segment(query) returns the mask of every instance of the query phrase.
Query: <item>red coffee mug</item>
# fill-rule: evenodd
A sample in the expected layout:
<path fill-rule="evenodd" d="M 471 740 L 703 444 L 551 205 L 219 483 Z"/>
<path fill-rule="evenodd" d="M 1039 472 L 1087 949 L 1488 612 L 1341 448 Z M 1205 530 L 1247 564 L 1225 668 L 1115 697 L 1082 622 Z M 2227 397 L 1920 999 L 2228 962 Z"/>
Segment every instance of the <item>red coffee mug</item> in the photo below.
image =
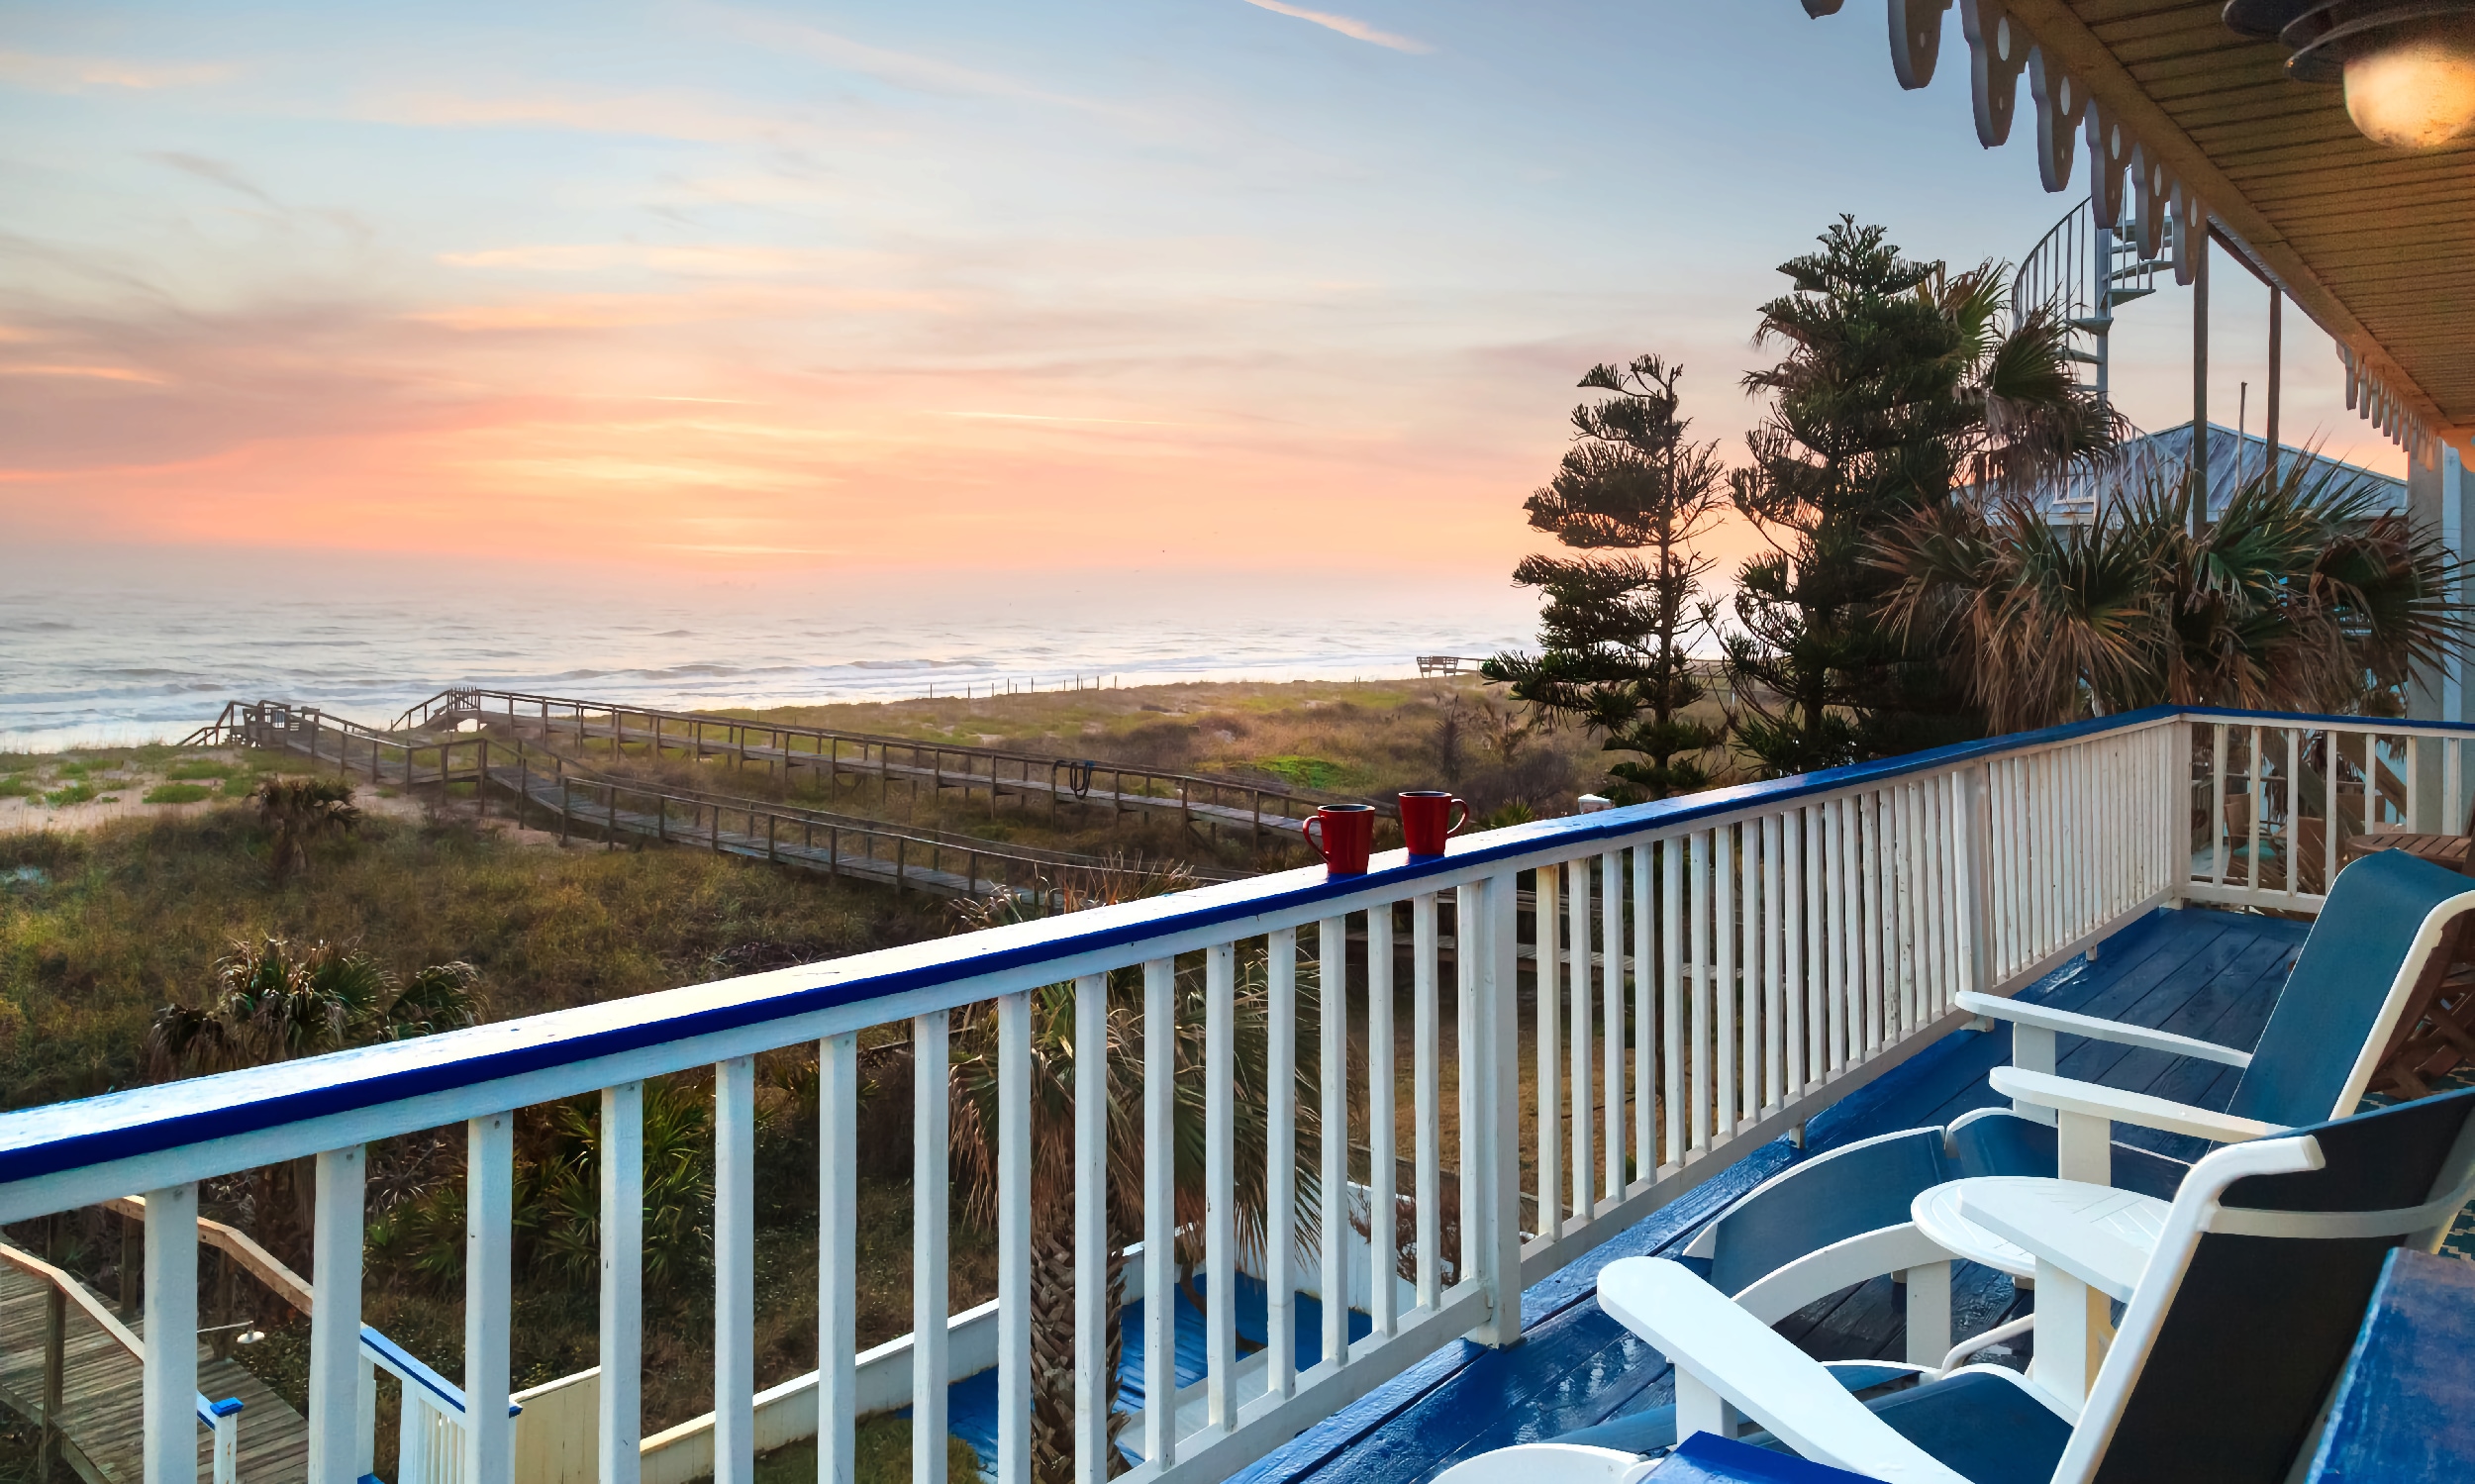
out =
<path fill-rule="evenodd" d="M 1360 804 L 1327 804 L 1302 823 L 1302 833 L 1325 860 L 1332 875 L 1365 874 L 1369 867 L 1375 813 L 1373 806 Z"/>
<path fill-rule="evenodd" d="M 1468 807 L 1464 801 L 1444 791 L 1418 790 L 1401 792 L 1398 796 L 1403 833 L 1408 851 L 1412 856 L 1433 856 L 1444 853 L 1446 839 L 1468 823 Z"/>

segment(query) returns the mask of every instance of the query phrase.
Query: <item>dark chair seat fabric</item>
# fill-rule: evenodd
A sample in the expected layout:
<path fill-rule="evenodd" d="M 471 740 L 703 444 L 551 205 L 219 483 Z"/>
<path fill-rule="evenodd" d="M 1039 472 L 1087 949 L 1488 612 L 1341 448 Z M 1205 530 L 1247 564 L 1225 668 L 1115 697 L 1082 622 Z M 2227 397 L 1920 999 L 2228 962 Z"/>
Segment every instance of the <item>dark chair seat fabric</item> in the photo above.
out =
<path fill-rule="evenodd" d="M 1926 1452 L 1976 1484 L 2047 1484 L 2071 1436 L 2072 1427 L 2017 1385 L 1999 1376 L 1979 1372 L 1958 1374 L 1867 1402 L 1867 1406 L 1886 1423 Z"/>

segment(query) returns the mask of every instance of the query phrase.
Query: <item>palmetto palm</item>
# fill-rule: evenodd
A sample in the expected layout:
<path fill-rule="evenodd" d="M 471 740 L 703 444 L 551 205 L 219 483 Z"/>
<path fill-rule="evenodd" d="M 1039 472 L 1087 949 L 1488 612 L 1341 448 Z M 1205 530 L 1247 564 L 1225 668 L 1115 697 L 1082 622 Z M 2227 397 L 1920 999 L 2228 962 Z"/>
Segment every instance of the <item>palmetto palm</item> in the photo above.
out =
<path fill-rule="evenodd" d="M 2274 479 L 2256 475 L 2234 491 L 2222 518 L 2195 537 L 2188 521 L 2196 486 L 2183 470 L 2145 468 L 2086 526 L 2054 526 L 2025 498 L 2009 496 L 1920 513 L 1877 543 L 1876 563 L 1898 581 L 1887 610 L 1904 636 L 1941 650 L 1997 731 L 2017 731 L 2159 703 L 2346 712 L 2393 710 L 2412 670 L 2432 666 L 2465 643 L 2462 607 L 2446 596 L 2459 567 L 2433 537 L 2380 507 L 2372 490 L 2336 467 L 2294 460 Z"/>
<path fill-rule="evenodd" d="M 1074 1470 L 1075 988 L 1060 983 L 1032 991 L 1030 1189 L 1033 1470 L 1042 1484 L 1066 1484 Z M 1141 973 L 1111 974 L 1107 1017 L 1108 1375 L 1116 1376 L 1122 1347 L 1125 1248 L 1140 1237 L 1144 1023 Z M 957 1011 L 951 1024 L 951 1128 L 953 1154 L 965 1206 L 983 1223 L 994 1223 L 998 1181 L 998 1040 L 994 1005 L 986 1002 Z M 1261 958 L 1240 962 L 1236 998 L 1233 1102 L 1237 1158 L 1234 1202 L 1240 1246 L 1258 1254 L 1264 1241 L 1269 1001 Z M 1188 967 L 1175 977 L 1174 1215 L 1182 1263 L 1200 1262 L 1205 1195 L 1205 987 L 1201 971 Z M 1121 875 L 1096 879 L 1064 892 L 1067 910 L 1188 885 L 1181 871 L 1145 882 Z M 1289 1090 L 1301 1151 L 1318 1138 L 1312 1084 L 1302 1074 Z M 1319 1195 L 1302 1152 L 1296 1194 L 1302 1240 L 1315 1240 Z M 965 905 L 965 921 L 983 927 L 1029 914 L 1020 898 Z M 1312 964 L 1299 966 L 1301 1019 L 1318 1003 Z M 1187 1287 L 1190 1302 L 1230 1303 L 1228 1294 L 1197 1295 Z M 1147 1302 L 1174 1302 L 1168 1293 Z"/>
<path fill-rule="evenodd" d="M 361 814 L 352 802 L 353 786 L 344 779 L 317 777 L 272 777 L 260 781 L 250 795 L 269 834 L 269 870 L 273 884 L 280 885 L 294 869 L 307 865 L 311 841 L 326 836 L 348 833 L 357 827 Z"/>
<path fill-rule="evenodd" d="M 236 941 L 216 966 L 216 992 L 204 1005 L 168 1004 L 156 1013 L 147 1038 L 147 1059 L 157 1077 L 218 1071 L 290 1059 L 333 1049 L 470 1026 L 479 1018 L 478 971 L 462 961 L 427 966 L 401 984 L 375 959 L 349 945 L 319 941 L 303 945 L 270 936 L 255 943 Z"/>

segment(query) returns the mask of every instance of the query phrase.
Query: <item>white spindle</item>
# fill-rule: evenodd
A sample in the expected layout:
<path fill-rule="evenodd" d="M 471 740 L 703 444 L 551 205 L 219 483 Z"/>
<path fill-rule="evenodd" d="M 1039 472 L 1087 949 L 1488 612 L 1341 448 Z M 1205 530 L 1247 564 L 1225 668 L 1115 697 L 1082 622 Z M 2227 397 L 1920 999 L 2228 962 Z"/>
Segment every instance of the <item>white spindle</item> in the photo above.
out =
<path fill-rule="evenodd" d="M 1734 910 L 1734 930 L 1726 940 L 1738 945 L 1739 956 L 1727 977 L 1734 988 L 1733 1033 L 1738 1040 L 1736 1121 L 1747 1124 L 1754 1120 L 1761 1102 L 1761 972 L 1760 932 L 1762 909 L 1760 882 L 1760 836 L 1757 822 L 1747 821 L 1735 830 L 1739 852 L 1739 897 Z"/>
<path fill-rule="evenodd" d="M 1032 1469 L 1030 1428 L 1032 1404 L 1032 1279 L 1031 1264 L 1033 1105 L 1031 1096 L 1032 1015 L 1030 991 L 1001 996 L 996 1003 L 998 1038 L 998 1385 L 999 1391 L 997 1484 L 1030 1484 Z"/>
<path fill-rule="evenodd" d="M 715 1065 L 715 1266 L 714 1432 L 715 1484 L 754 1484 L 754 1065 L 751 1056 L 725 1060 Z"/>
<path fill-rule="evenodd" d="M 1387 902 L 1368 911 L 1367 993 L 1368 1014 L 1370 1316 L 1372 1336 L 1379 1340 L 1391 1337 L 1397 1331 L 1395 1282 L 1398 1263 L 1397 1170 L 1395 1129 L 1397 1096 L 1393 1041 L 1394 905 Z"/>
<path fill-rule="evenodd" d="M 1233 1430 L 1238 1419 L 1235 1387 L 1237 1359 L 1235 1323 L 1236 1230 L 1234 1202 L 1235 988 L 1235 945 L 1223 942 L 1206 949 L 1206 1297 L 1208 1421 L 1213 1432 Z M 1275 1102 L 1285 1089 L 1272 1089 Z"/>
<path fill-rule="evenodd" d="M 1456 1052 L 1454 1062 L 1458 1146 L 1455 1152 L 1460 1192 L 1460 1244 L 1455 1263 L 1456 1282 L 1479 1276 L 1487 1234 L 1480 1214 L 1484 1195 L 1477 1163 L 1478 1083 L 1481 1079 L 1477 1000 L 1483 940 L 1477 919 L 1485 898 L 1479 886 L 1464 885 L 1455 889 L 1454 939 L 1456 982 Z"/>
<path fill-rule="evenodd" d="M 1825 827 L 1827 965 L 1830 977 L 1829 1000 L 1830 1068 L 1835 1075 L 1851 1064 L 1851 1039 L 1861 1039 L 1861 1031 L 1851 1038 L 1851 1025 L 1861 1026 L 1861 1018 L 1850 1014 L 1852 999 L 1859 991 L 1861 977 L 1851 973 L 1855 944 L 1849 926 L 1853 857 L 1848 799 L 1844 795 L 1822 806 Z"/>
<path fill-rule="evenodd" d="M 1590 861 L 1585 857 L 1566 866 L 1569 950 L 1571 1092 L 1571 1210 L 1574 1218 L 1586 1222 L 1592 1210 L 1592 1188 L 1597 1175 L 1593 1160 L 1594 1081 L 1592 1058 L 1592 926 Z M 1540 979 L 1542 990 L 1551 992 L 1552 979 Z"/>
<path fill-rule="evenodd" d="M 1346 1081 L 1348 1021 L 1348 994 L 1345 918 L 1321 919 L 1318 929 L 1321 1076 L 1321 1207 L 1322 1361 L 1329 1367 L 1344 1366 L 1348 1358 L 1348 1181 L 1349 1118 Z"/>
<path fill-rule="evenodd" d="M 854 1451 L 856 1322 L 856 1138 L 858 1076 L 855 1034 L 827 1038 L 820 1044 L 819 1374 L 819 1484 L 857 1484 Z M 1025 1480 L 1001 1474 L 1001 1484 L 1025 1484 Z"/>
<path fill-rule="evenodd" d="M 1544 1240 L 1560 1237 L 1563 1194 L 1562 1169 L 1560 990 L 1563 974 L 1560 943 L 1559 866 L 1541 865 L 1534 872 L 1534 934 L 1535 948 L 1535 1022 L 1537 1177 L 1536 1188 L 1536 1235 Z"/>
<path fill-rule="evenodd" d="M 2301 753 L 2303 729 L 2298 727 L 2284 728 L 2287 745 L 2286 780 L 2286 820 L 2283 855 L 2286 894 L 2291 911 L 2301 890 L 2303 796 L 2300 786 L 2302 775 Z M 2448 754 L 2451 765 L 2452 814 L 2459 808 L 2456 776 L 2461 750 L 2457 743 L 2451 742 Z"/>
<path fill-rule="evenodd" d="M 1672 835 L 1658 842 L 1660 904 L 1659 939 L 1663 1016 L 1659 1049 L 1664 1131 L 1663 1143 L 1664 1165 L 1681 1167 L 1690 1131 L 1682 1074 L 1686 1059 L 1684 947 L 1689 932 L 1684 904 L 1690 840 Z M 1701 968 L 1697 958 L 1693 971 L 1698 984 Z"/>
<path fill-rule="evenodd" d="M 1625 1184 L 1625 977 L 1624 905 L 1622 856 L 1612 848 L 1601 855 L 1601 914 L 1604 1073 L 1604 1119 L 1605 1172 L 1601 1195 L 1611 1201 L 1622 1197 Z"/>
<path fill-rule="evenodd" d="M 1648 1182 L 1661 1161 L 1657 1134 L 1655 1089 L 1661 1040 L 1655 1033 L 1654 1020 L 1657 977 L 1653 968 L 1655 944 L 1653 936 L 1652 887 L 1654 845 L 1643 843 L 1631 847 L 1634 1035 L 1632 1083 L 1636 1181 Z"/>
<path fill-rule="evenodd" d="M 1763 1059 L 1762 1106 L 1779 1106 L 1786 1095 L 1786 1054 L 1785 980 L 1782 950 L 1784 924 L 1781 895 L 1783 885 L 1781 820 L 1777 815 L 1764 815 L 1759 822 L 1761 844 L 1761 910 L 1759 922 L 1763 999 L 1762 1034 Z"/>
<path fill-rule="evenodd" d="M 1737 1038 L 1744 1009 L 1736 955 L 1738 936 L 1732 827 L 1723 826 L 1712 832 L 1717 966 L 1716 1059 L 1717 1071 L 1717 1137 L 1732 1136 L 1739 1118 L 1737 1095 Z"/>
<path fill-rule="evenodd" d="M 1145 1457 L 1162 1467 L 1174 1462 L 1177 1434 L 1173 1398 L 1176 1392 L 1175 1349 L 1176 1216 L 1175 1088 L 1175 971 L 1173 959 L 1159 958 L 1144 962 L 1144 1158 Z M 1021 1480 L 1001 1470 L 999 1484 L 1028 1484 L 1028 1457 Z M 1029 1419 L 1028 1379 L 1019 1410 Z"/>
<path fill-rule="evenodd" d="M 2228 727 L 2222 723 L 2213 723 L 2211 729 L 2213 749 L 2211 770 L 2212 800 L 2208 830 L 2211 842 L 2211 880 L 2213 885 L 2223 885 L 2226 869 L 2225 818 L 2227 793 L 2228 745 Z M 2367 788 L 2367 815 L 2371 789 Z M 2367 763 L 2372 759 L 2367 745 Z"/>
<path fill-rule="evenodd" d="M 1280 929 L 1267 936 L 1267 1088 L 1266 1236 L 1264 1256 L 1267 1310 L 1265 1367 L 1267 1395 L 1283 1398 L 1293 1394 L 1295 1363 L 1295 1261 L 1298 1228 L 1295 1205 L 1297 994 L 1295 989 L 1298 946 L 1295 929 Z"/>
<path fill-rule="evenodd" d="M 197 1329 L 197 1197 L 194 1183 L 150 1191 L 145 1197 L 143 1305 L 147 1337 L 142 1374 L 143 1467 L 145 1484 L 195 1484 L 197 1465 L 195 1403 L 197 1392 L 197 1352 L 194 1342 L 152 1342 L 161 1336 L 193 1336 Z"/>
<path fill-rule="evenodd" d="M 1080 976 L 1075 983 L 1074 1111 L 1074 1238 L 1075 1472 L 1079 1484 L 1099 1484 L 1110 1476 L 1109 1421 L 1118 1389 L 1109 1368 L 1108 1090 L 1108 979 L 1104 973 Z"/>
<path fill-rule="evenodd" d="M 510 1322 L 513 1198 L 513 1113 L 498 1113 L 468 1121 L 466 1289 L 462 1390 L 465 1394 L 461 1484 L 513 1484 L 513 1431 L 508 1412 L 511 1374 Z"/>
<path fill-rule="evenodd" d="M 1716 984 L 1712 961 L 1711 881 L 1713 870 L 1711 855 L 1715 832 L 1697 831 L 1689 837 L 1690 909 L 1689 918 L 1693 994 L 1689 1075 L 1685 1090 L 1690 1112 L 1690 1149 L 1697 1153 L 1709 1147 L 1714 1134 L 1714 1107 L 1712 1077 Z"/>
<path fill-rule="evenodd" d="M 1440 1137 L 1439 1114 L 1439 1035 L 1437 993 L 1437 901 L 1435 893 L 1422 893 L 1413 899 L 1413 1109 L 1415 1126 L 1416 1266 L 1417 1304 L 1432 1313 L 1439 1303 L 1441 1288 Z"/>
<path fill-rule="evenodd" d="M 912 1477 L 915 1484 L 946 1484 L 949 1191 L 948 1033 L 950 1012 L 937 1011 L 914 1018 L 914 1107 L 912 1358 Z"/>
<path fill-rule="evenodd" d="M 602 1089 L 599 1100 L 599 1315 L 596 1440 L 599 1484 L 637 1484 L 641 1477 L 643 1339 L 642 1290 L 644 1198 L 643 1083 L 627 1082 Z M 846 1477 L 825 1479 L 822 1484 L 850 1484 Z"/>
<path fill-rule="evenodd" d="M 310 1484 L 350 1484 L 359 1477 L 360 1326 L 364 1214 L 364 1158 L 360 1144 L 316 1155 L 312 1243 L 314 1305 L 311 1320 L 308 1407 Z"/>

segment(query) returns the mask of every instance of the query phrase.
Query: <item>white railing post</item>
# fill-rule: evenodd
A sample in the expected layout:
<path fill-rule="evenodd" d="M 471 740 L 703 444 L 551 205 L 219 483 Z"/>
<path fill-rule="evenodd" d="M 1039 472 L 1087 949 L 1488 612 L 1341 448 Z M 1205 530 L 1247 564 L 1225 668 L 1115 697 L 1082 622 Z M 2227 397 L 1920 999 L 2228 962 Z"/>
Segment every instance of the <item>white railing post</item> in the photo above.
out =
<path fill-rule="evenodd" d="M 998 1032 L 999 1174 L 998 1178 L 999 1301 L 998 1384 L 999 1390 L 997 1484 L 1031 1484 L 1031 1192 L 1032 1109 L 1030 1083 L 1031 1032 L 1030 991 L 1000 997 L 997 1003 Z"/>
<path fill-rule="evenodd" d="M 1347 1271 L 1349 1117 L 1346 1092 L 1348 1005 L 1345 918 L 1321 919 L 1318 926 L 1319 981 L 1319 1046 L 1321 1055 L 1320 1139 L 1322 1185 L 1320 1227 L 1322 1344 L 1322 1365 L 1336 1368 L 1347 1364 L 1348 1317 Z M 1282 1090 L 1273 1087 L 1269 1096 L 1278 1101 Z"/>
<path fill-rule="evenodd" d="M 1080 1484 L 1098 1484 L 1109 1476 L 1109 1435 L 1115 1392 L 1109 1372 L 1108 1090 L 1108 982 L 1105 973 L 1079 977 L 1074 989 L 1074 1253 L 1075 1473 Z"/>
<path fill-rule="evenodd" d="M 913 1230 L 913 1376 L 912 1477 L 915 1484 L 946 1484 L 949 1149 L 947 1087 L 949 1011 L 938 1011 L 915 1018 Z"/>
<path fill-rule="evenodd" d="M 1960 769 L 1957 776 L 1958 819 L 1953 841 L 1958 894 L 1960 945 L 1958 951 L 1966 990 L 1979 993 L 1990 990 L 1994 982 L 1989 926 L 1992 914 L 1991 830 L 1987 765 L 1979 761 Z"/>
<path fill-rule="evenodd" d="M 856 1484 L 854 1440 L 855 1391 L 855 1352 L 856 1106 L 858 1082 L 855 1033 L 824 1039 L 820 1047 L 819 1365 L 818 1418 L 819 1484 Z M 1000 1484 L 1023 1484 L 1002 1475 Z"/>
<path fill-rule="evenodd" d="M 1413 901 L 1413 1116 L 1415 1132 L 1416 1270 L 1416 1305 L 1431 1312 L 1438 1305 L 1441 1291 L 1441 1247 L 1439 1110 L 1439 1022 L 1437 995 L 1438 908 L 1435 893 L 1424 893 Z"/>
<path fill-rule="evenodd" d="M 1206 1151 L 1205 1225 L 1207 1395 L 1209 1433 L 1222 1435 L 1236 1427 L 1238 1403 L 1234 1387 L 1237 1358 L 1234 1296 L 1237 1235 L 1234 1209 L 1235 989 L 1235 944 L 1221 943 L 1206 948 L 1206 1047 L 1205 1056 Z"/>
<path fill-rule="evenodd" d="M 499 1113 L 468 1121 L 466 1290 L 462 1388 L 464 1392 L 462 1484 L 513 1484 L 513 1431 L 508 1413 L 510 1392 L 513 1183 L 513 1113 Z"/>
<path fill-rule="evenodd" d="M 362 1146 L 354 1145 L 318 1154 L 314 1160 L 313 1290 L 308 1385 L 308 1484 L 352 1484 L 359 1476 L 360 1328 L 365 1170 Z"/>
<path fill-rule="evenodd" d="M 1295 929 L 1278 929 L 1268 935 L 1266 949 L 1266 1142 L 1264 1277 L 1266 1288 L 1266 1346 L 1264 1356 L 1266 1396 L 1283 1399 L 1294 1393 L 1295 1349 L 1295 1262 L 1298 1235 L 1295 1200 L 1297 997 L 1296 993 L 1297 936 Z"/>
<path fill-rule="evenodd" d="M 1145 1457 L 1163 1468 L 1175 1461 L 1176 1422 L 1174 1406 L 1154 1405 L 1149 1398 L 1173 1396 L 1176 1389 L 1175 1352 L 1175 1152 L 1174 1148 L 1175 1073 L 1175 964 L 1165 957 L 1144 962 L 1144 1158 Z M 1000 1466 L 999 1484 L 1029 1484 L 1028 1459 L 1020 1478 Z M 1021 1406 L 1028 1413 L 1028 1392 Z"/>
<path fill-rule="evenodd" d="M 715 1484 L 753 1484 L 754 1456 L 754 1068 L 751 1056 L 725 1060 L 715 1065 L 715 1258 L 714 1439 Z"/>
<path fill-rule="evenodd" d="M 1393 990 L 1395 904 L 1387 902 L 1368 910 L 1367 967 L 1369 1126 L 1369 1309 L 1372 1335 L 1380 1340 L 1396 1333 L 1398 1242 L 1396 1123 L 1397 1087 L 1394 1065 Z"/>
<path fill-rule="evenodd" d="M 642 1298 L 644 1182 L 642 1082 L 629 1082 L 605 1088 L 600 1095 L 600 1270 L 597 1421 L 598 1484 L 637 1484 L 641 1476 L 642 1411 Z"/>
<path fill-rule="evenodd" d="M 356 1478 L 375 1473 L 376 1366 L 363 1354 L 357 1360 L 356 1403 L 356 1423 L 357 1444 L 355 1452 Z"/>
<path fill-rule="evenodd" d="M 147 1192 L 145 1232 L 145 1347 L 142 1388 L 144 1484 L 194 1484 L 197 1471 L 196 1413 L 197 1381 L 197 1192 L 194 1183 Z"/>
<path fill-rule="evenodd" d="M 1475 1084 L 1476 1117 L 1462 1155 L 1479 1173 L 1479 1202 L 1462 1216 L 1465 1231 L 1476 1230 L 1481 1243 L 1474 1272 L 1489 1297 L 1489 1318 L 1474 1334 L 1479 1342 L 1501 1347 L 1517 1342 L 1522 1335 L 1522 1281 L 1519 1220 L 1520 1164 L 1517 997 L 1518 874 L 1506 870 L 1460 892 L 1459 949 L 1467 991 L 1463 1014 L 1474 1028 L 1476 1056 L 1462 1067 L 1462 1078 Z M 1538 967 L 1542 1001 L 1552 994 L 1553 966 L 1542 959 Z M 1551 1189 L 1541 1204 L 1541 1227 L 1553 1233 L 1554 1197 Z M 1551 1143 L 1553 1136 L 1542 1131 L 1542 1143 Z"/>

